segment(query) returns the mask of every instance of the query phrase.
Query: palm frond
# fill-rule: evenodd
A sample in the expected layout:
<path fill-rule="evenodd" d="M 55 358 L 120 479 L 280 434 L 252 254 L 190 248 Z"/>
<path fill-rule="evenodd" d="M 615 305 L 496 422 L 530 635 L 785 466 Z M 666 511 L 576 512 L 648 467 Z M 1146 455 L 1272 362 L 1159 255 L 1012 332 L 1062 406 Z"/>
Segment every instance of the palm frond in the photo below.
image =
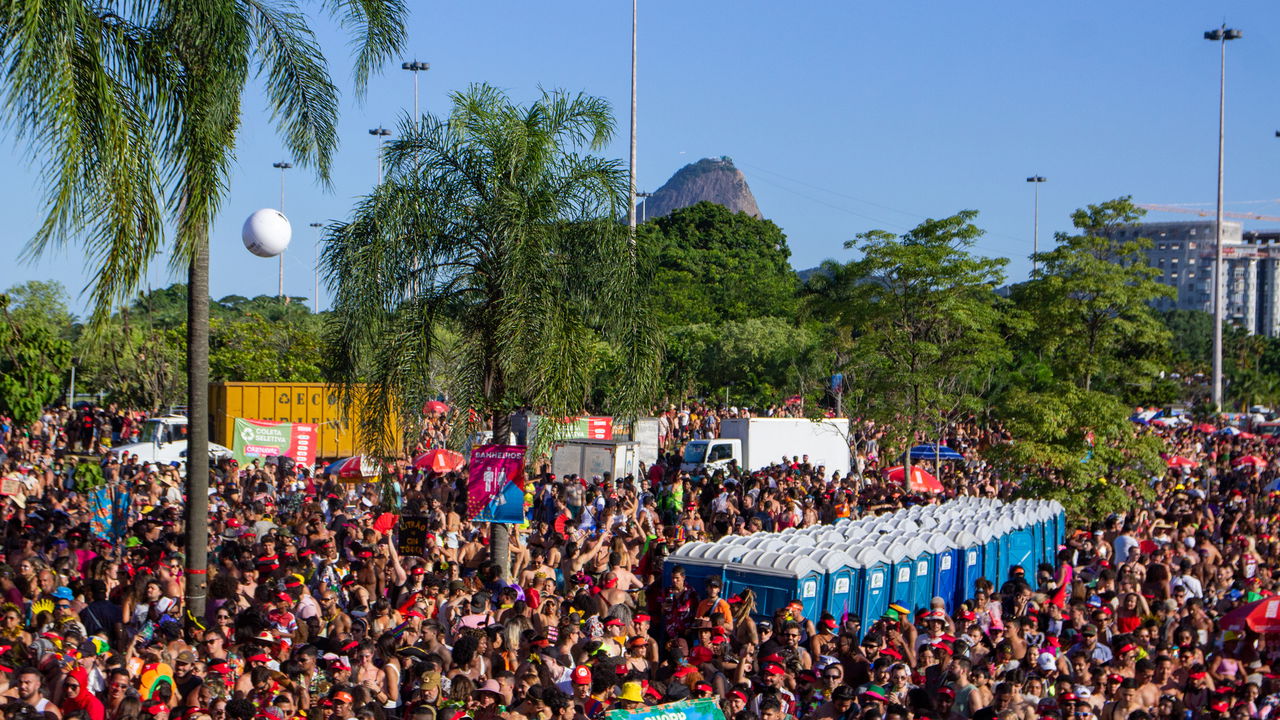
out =
<path fill-rule="evenodd" d="M 353 72 L 357 95 L 363 96 L 366 91 L 369 77 L 381 65 L 402 51 L 407 36 L 405 24 L 408 8 L 402 0 L 325 0 L 324 5 L 346 30 L 356 34 L 356 55 Z"/>
<path fill-rule="evenodd" d="M 264 78 L 272 110 L 273 118 L 290 154 L 301 166 L 314 166 L 323 183 L 329 184 L 332 155 L 337 146 L 338 91 L 329 76 L 322 52 L 305 18 L 292 3 L 279 3 L 279 7 L 255 0 L 242 0 L 245 5 L 256 50 L 261 58 L 259 77 Z"/>

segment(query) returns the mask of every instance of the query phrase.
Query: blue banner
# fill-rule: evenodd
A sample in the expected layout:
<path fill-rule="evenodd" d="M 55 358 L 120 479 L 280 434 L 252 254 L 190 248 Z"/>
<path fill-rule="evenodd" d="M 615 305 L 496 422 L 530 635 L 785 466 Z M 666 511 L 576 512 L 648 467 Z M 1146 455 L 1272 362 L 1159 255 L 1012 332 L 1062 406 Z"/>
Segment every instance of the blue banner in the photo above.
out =
<path fill-rule="evenodd" d="M 104 484 L 89 490 L 87 500 L 91 515 L 90 522 L 91 531 L 96 538 L 109 542 L 113 542 L 113 506 L 108 485 Z"/>
<path fill-rule="evenodd" d="M 122 484 L 115 489 L 112 506 L 112 519 L 111 530 L 113 542 L 119 542 L 128 533 L 129 515 L 131 500 L 131 493 L 126 485 Z"/>

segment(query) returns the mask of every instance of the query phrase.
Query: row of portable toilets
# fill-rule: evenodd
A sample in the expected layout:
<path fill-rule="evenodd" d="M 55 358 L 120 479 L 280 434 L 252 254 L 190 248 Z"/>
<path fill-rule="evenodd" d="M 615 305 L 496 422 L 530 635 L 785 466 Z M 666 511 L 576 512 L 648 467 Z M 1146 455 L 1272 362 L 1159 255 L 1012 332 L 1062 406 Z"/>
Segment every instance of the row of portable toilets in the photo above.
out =
<path fill-rule="evenodd" d="M 864 630 L 894 603 L 916 612 L 928 609 L 933 597 L 942 597 L 949 614 L 960 603 L 974 596 L 976 580 L 986 576 L 998 589 L 1013 566 L 1021 566 L 1032 583 L 1039 563 L 1053 563 L 1065 535 L 1065 512 L 1059 502 L 1027 499 L 1008 503 L 986 498 L 961 498 L 944 504 L 917 506 L 888 514 L 771 533 L 724 537 L 714 543 L 696 542 L 685 544 L 665 560 L 663 584 L 669 584 L 671 571 L 677 564 L 685 569 L 687 584 L 701 594 L 709 577 L 719 577 L 723 583 L 723 596 L 730 597 L 750 588 L 756 595 L 756 618 L 765 618 L 794 600 L 803 603 L 805 617 L 815 621 L 824 610 L 838 619 L 853 613 L 864 619 Z"/>

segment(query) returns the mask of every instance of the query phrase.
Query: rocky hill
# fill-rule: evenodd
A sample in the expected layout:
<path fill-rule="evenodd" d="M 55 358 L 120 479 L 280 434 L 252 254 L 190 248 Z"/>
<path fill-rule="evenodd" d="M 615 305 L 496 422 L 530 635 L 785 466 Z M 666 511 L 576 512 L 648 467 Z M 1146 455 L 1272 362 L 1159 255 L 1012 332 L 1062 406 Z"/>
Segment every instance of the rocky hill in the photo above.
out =
<path fill-rule="evenodd" d="M 743 173 L 736 168 L 729 157 L 705 158 L 680 169 L 660 188 L 637 206 L 637 217 L 647 219 L 664 216 L 677 209 L 691 206 L 704 200 L 719 204 L 736 212 L 743 212 L 758 218 L 762 216 Z"/>

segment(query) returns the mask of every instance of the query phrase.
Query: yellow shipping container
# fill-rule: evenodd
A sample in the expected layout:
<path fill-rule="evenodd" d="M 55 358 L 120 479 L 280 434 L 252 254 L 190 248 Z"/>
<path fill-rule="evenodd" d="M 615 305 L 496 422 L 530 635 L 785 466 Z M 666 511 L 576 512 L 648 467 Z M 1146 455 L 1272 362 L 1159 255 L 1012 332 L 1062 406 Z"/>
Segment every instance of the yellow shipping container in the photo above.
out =
<path fill-rule="evenodd" d="M 356 446 L 355 433 L 349 422 L 342 421 L 336 390 L 322 383 L 272 383 L 226 382 L 210 384 L 210 404 L 212 441 L 231 447 L 235 418 L 259 420 L 316 424 L 318 437 L 317 458 L 331 460 L 361 454 L 362 450 Z M 397 445 L 401 444 L 401 433 L 397 427 L 396 436 Z"/>

